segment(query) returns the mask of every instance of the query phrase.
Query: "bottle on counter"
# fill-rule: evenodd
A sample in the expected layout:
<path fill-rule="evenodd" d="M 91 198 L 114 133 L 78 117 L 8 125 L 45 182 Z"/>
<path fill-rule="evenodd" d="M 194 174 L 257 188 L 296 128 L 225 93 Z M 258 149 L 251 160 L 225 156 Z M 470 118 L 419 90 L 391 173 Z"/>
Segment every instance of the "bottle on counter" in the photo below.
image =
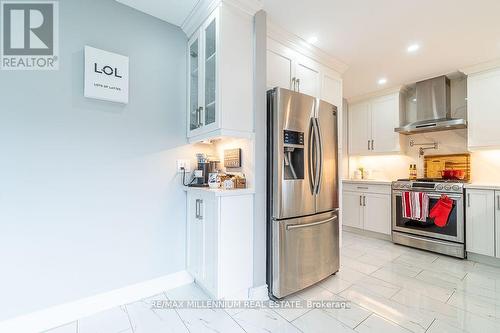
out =
<path fill-rule="evenodd" d="M 409 179 L 412 180 L 416 180 L 417 178 L 417 171 L 416 164 L 410 164 L 409 175 Z"/>

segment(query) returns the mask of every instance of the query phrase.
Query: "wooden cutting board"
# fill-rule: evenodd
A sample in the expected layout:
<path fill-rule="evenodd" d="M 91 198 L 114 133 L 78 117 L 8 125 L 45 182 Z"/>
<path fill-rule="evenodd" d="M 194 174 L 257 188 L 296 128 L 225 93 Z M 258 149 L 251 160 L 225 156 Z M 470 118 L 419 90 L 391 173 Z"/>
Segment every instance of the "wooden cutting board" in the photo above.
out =
<path fill-rule="evenodd" d="M 424 156 L 424 166 L 425 178 L 433 178 L 442 179 L 441 171 L 445 169 L 463 170 L 465 172 L 465 176 L 464 180 L 470 180 L 470 154 L 453 154 L 451 155 L 434 155 Z"/>

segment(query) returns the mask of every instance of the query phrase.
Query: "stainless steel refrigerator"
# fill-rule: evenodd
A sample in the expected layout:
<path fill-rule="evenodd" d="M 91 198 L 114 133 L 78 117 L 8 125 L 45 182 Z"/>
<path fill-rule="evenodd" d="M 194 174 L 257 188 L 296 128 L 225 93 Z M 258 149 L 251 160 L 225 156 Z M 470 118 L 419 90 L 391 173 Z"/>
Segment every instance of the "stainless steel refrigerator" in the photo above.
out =
<path fill-rule="evenodd" d="M 267 278 L 270 297 L 279 299 L 312 285 L 337 272 L 339 268 L 338 171 L 337 107 L 307 95 L 281 88 L 275 88 L 267 92 L 268 133 L 267 164 Z"/>

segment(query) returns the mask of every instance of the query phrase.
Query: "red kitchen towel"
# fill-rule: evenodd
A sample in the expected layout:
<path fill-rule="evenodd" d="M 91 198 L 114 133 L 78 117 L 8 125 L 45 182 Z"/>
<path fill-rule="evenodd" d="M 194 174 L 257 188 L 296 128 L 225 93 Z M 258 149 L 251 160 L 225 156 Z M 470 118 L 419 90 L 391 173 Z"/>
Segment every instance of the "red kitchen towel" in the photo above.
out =
<path fill-rule="evenodd" d="M 453 207 L 453 202 L 447 195 L 442 195 L 438 201 L 432 208 L 430 212 L 429 217 L 434 218 L 434 224 L 439 227 L 445 227 L 448 221 L 449 215 Z"/>
<path fill-rule="evenodd" d="M 425 222 L 427 218 L 428 214 L 429 197 L 426 193 L 422 192 L 402 192 L 402 201 L 403 217 L 409 219 Z"/>

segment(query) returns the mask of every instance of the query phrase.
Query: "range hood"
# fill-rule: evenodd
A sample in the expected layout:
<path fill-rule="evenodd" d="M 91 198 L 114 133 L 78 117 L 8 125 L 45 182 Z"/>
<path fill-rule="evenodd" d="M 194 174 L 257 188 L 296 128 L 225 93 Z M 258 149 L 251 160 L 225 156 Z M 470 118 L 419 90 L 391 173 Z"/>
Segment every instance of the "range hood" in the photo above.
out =
<path fill-rule="evenodd" d="M 442 76 L 416 83 L 416 121 L 395 129 L 395 133 L 408 134 L 467 128 L 467 123 L 465 119 L 455 118 L 451 118 L 450 92 L 450 80 L 446 76 Z"/>

